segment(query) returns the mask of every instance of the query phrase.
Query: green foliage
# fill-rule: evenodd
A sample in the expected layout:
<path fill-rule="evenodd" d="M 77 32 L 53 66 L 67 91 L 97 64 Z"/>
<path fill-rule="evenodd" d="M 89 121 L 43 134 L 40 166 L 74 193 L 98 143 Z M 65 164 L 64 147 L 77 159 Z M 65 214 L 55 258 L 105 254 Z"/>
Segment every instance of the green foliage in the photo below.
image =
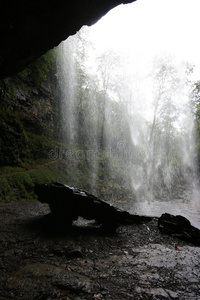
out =
<path fill-rule="evenodd" d="M 25 169 L 16 167 L 4 167 L 0 168 L 0 202 L 22 201 L 27 200 L 29 201 L 36 200 L 36 197 L 33 190 L 35 183 L 39 183 L 41 184 L 50 182 L 55 181 L 66 183 L 66 172 L 65 165 L 60 161 L 49 161 L 40 165 L 36 166 L 36 161 L 33 167 L 30 166 Z"/>

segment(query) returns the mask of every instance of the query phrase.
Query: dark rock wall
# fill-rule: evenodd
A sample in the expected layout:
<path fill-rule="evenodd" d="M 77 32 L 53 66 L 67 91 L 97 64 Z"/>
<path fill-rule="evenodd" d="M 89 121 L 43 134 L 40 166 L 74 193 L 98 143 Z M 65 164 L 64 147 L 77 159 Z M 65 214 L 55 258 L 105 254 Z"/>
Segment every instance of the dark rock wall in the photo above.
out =
<path fill-rule="evenodd" d="M 33 190 L 35 183 L 41 183 L 54 181 L 63 182 L 67 181 L 66 177 L 67 173 L 65 161 L 61 161 L 58 157 L 50 155 L 51 152 L 60 147 L 64 148 L 64 146 L 60 146 L 60 135 L 61 135 L 59 98 L 57 96 L 57 83 L 53 63 L 51 68 L 47 68 L 47 61 L 43 57 L 17 75 L 0 81 L 0 202 L 6 202 L 28 200 L 33 200 L 35 197 Z"/>
<path fill-rule="evenodd" d="M 42 57 L 22 72 L 16 75 L 0 81 L 0 202 L 7 202 L 37 199 L 33 191 L 35 183 L 62 182 L 74 186 L 90 190 L 90 184 L 92 181 L 92 176 L 87 161 L 81 160 L 79 167 L 72 159 L 67 160 L 64 154 L 67 150 L 67 146 L 63 140 L 61 117 L 61 109 L 59 95 L 59 85 L 57 81 L 56 71 L 56 65 L 51 61 L 50 67 L 46 68 L 49 58 L 46 53 L 44 58 Z"/>
<path fill-rule="evenodd" d="M 0 2 L 0 78 L 5 78 L 22 70 L 30 63 L 50 49 L 51 49 L 69 36 L 74 34 L 84 25 L 90 25 L 94 23 L 111 9 L 116 6 L 122 3 L 132 3 L 134 0 L 62 0 L 5 0 Z"/>
<path fill-rule="evenodd" d="M 34 76 L 35 71 L 34 66 L 31 68 L 27 68 L 21 73 L 12 77 L 0 81 L 0 133 L 0 166 L 7 165 L 19 165 L 23 162 L 37 159 L 47 157 L 48 151 L 52 148 L 52 144 L 59 139 L 59 102 L 56 98 L 56 78 L 52 70 L 48 70 L 44 77 L 40 78 L 38 83 L 39 74 L 37 74 L 37 82 Z"/>

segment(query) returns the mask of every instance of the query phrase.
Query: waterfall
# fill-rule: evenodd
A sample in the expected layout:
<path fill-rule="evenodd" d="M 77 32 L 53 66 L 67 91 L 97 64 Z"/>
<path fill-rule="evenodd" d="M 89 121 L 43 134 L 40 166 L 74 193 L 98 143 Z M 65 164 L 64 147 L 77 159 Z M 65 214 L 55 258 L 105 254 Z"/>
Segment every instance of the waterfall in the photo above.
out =
<path fill-rule="evenodd" d="M 67 149 L 59 151 L 60 155 L 59 158 L 65 159 L 72 174 L 69 177 L 69 182 L 67 183 L 86 189 L 95 194 L 98 193 L 97 183 L 97 178 L 100 152 L 99 151 L 100 137 L 98 133 L 100 131 L 99 124 L 101 121 L 98 116 L 101 109 L 101 103 L 95 91 L 96 87 L 90 79 L 90 75 L 85 66 L 86 58 L 85 48 L 83 46 L 82 36 L 78 33 L 60 44 L 58 48 L 57 68 L 58 72 L 57 72 L 59 87 L 59 95 L 61 106 L 62 139 L 62 143 L 66 145 Z M 71 181 L 74 175 L 75 179 Z M 76 178 L 77 173 L 79 178 Z"/>
<path fill-rule="evenodd" d="M 58 66 L 58 74 L 61 92 L 63 135 L 63 139 L 73 157 L 73 167 L 79 170 L 82 174 L 82 182 L 78 181 L 74 184 L 90 191 L 115 204 L 139 210 L 139 206 L 143 209 L 155 201 L 172 202 L 181 200 L 188 201 L 192 192 L 197 186 L 194 154 L 195 144 L 193 133 L 194 119 L 191 108 L 189 94 L 191 82 L 189 78 L 190 70 L 189 64 L 167 55 L 155 58 L 148 66 L 144 73 L 144 68 L 140 69 L 137 61 L 129 57 L 125 58 L 111 51 L 97 56 L 88 38 L 87 30 L 85 29 L 77 35 L 68 39 L 59 46 L 60 55 Z"/>
<path fill-rule="evenodd" d="M 76 144 L 76 134 L 78 129 L 77 116 L 76 112 L 77 107 L 76 102 L 77 102 L 76 95 L 76 81 L 77 81 L 75 65 L 75 59 L 73 55 L 73 50 L 75 46 L 74 43 L 73 38 L 69 38 L 68 42 L 64 42 L 59 45 L 58 73 L 57 73 L 59 85 L 60 98 L 61 104 L 61 113 L 63 134 L 63 138 L 71 147 Z"/>
<path fill-rule="evenodd" d="M 171 200 L 181 197 L 187 187 L 192 185 L 195 181 L 194 141 L 193 134 L 194 117 L 191 112 L 189 98 L 189 91 L 190 87 L 187 73 L 188 65 L 183 62 L 178 62 L 169 57 L 163 57 L 155 60 L 153 64 L 153 70 L 151 74 L 150 83 L 151 88 L 147 89 L 148 93 L 142 97 L 144 97 L 143 103 L 137 96 L 136 103 L 130 103 L 129 114 L 133 145 L 138 148 L 141 156 L 142 162 L 134 164 L 132 174 L 131 173 L 133 187 L 136 193 L 138 199 L 158 199 Z M 143 82 L 144 89 L 147 83 Z M 144 102 L 146 106 L 144 109 Z"/>

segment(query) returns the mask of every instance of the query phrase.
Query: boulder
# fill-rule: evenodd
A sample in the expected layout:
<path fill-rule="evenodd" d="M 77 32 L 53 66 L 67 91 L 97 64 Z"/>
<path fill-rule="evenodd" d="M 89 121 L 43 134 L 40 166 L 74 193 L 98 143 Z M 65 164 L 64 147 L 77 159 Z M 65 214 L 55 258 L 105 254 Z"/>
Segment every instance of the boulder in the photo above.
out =
<path fill-rule="evenodd" d="M 115 230 L 119 224 L 128 224 L 139 223 L 152 220 L 151 217 L 142 216 L 131 214 L 129 212 L 121 210 L 115 207 L 93 195 L 83 190 L 76 188 L 70 187 L 66 185 L 59 183 L 53 183 L 49 184 L 41 184 L 43 185 L 36 184 L 34 189 L 35 193 L 38 197 L 38 200 L 42 203 L 48 203 L 53 216 L 56 223 L 59 223 L 63 226 L 67 226 L 71 225 L 73 221 L 78 219 L 79 216 L 85 219 L 90 220 L 95 220 L 99 225 L 100 223 L 102 229 L 106 231 L 115 231 Z"/>
<path fill-rule="evenodd" d="M 176 237 L 188 242 L 189 242 L 198 246 L 200 246 L 200 230 L 191 225 L 190 221 L 186 218 L 180 215 L 175 216 L 168 213 L 163 213 L 165 214 L 162 214 L 158 221 L 158 227 L 161 231 L 174 237 Z"/>

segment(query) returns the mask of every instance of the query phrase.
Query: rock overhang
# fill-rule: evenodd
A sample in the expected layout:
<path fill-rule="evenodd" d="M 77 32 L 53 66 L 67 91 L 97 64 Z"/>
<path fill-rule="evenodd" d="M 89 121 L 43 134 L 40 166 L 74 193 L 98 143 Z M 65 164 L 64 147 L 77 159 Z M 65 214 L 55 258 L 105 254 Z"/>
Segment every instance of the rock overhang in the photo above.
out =
<path fill-rule="evenodd" d="M 71 1 L 63 0 L 3 0 L 0 5 L 0 79 L 10 76 L 24 69 L 29 64 L 46 52 L 59 44 L 63 40 L 67 39 L 67 37 L 74 34 L 84 25 L 92 25 L 113 8 L 118 5 L 131 3 L 137 0 L 69 0 Z"/>

